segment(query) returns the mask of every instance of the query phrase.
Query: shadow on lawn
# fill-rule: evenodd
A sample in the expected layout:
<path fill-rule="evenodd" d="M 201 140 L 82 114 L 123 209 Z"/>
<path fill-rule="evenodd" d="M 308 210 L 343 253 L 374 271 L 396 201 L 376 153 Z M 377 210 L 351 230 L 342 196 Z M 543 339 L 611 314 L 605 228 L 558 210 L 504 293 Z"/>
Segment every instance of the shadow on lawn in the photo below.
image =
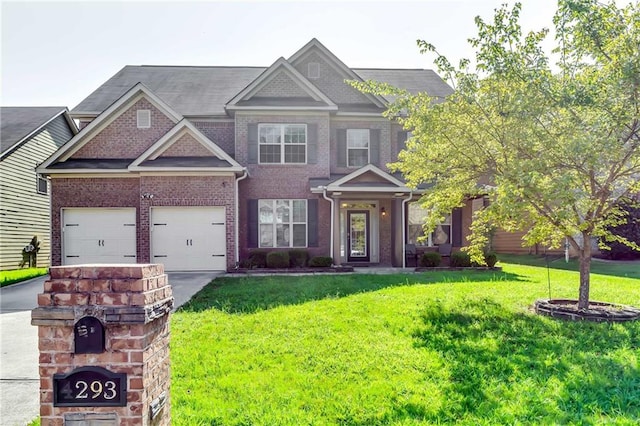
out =
<path fill-rule="evenodd" d="M 469 416 L 510 423 L 545 423 L 549 420 L 563 424 L 576 422 L 582 424 L 598 423 L 599 415 L 636 424 L 640 419 L 640 373 L 634 361 L 640 347 L 640 322 L 621 324 L 559 322 L 531 315 L 514 313 L 490 300 L 464 302 L 454 307 L 446 307 L 436 301 L 428 305 L 421 316 L 421 322 L 413 334 L 417 347 L 424 347 L 439 352 L 449 368 L 450 378 L 442 387 L 445 403 L 436 415 L 427 416 L 433 421 L 454 423 Z M 398 407 L 398 418 L 414 418 L 405 407 Z M 411 411 L 423 419 L 425 415 L 414 407 Z M 626 365 L 619 361 L 627 350 Z"/>
<path fill-rule="evenodd" d="M 546 268 L 548 264 L 551 269 L 571 271 L 577 272 L 579 269 L 578 259 L 573 258 L 567 263 L 564 256 L 556 255 L 516 255 L 500 254 L 500 261 L 506 263 L 518 264 L 522 265 L 542 267 Z M 640 261 L 610 261 L 594 258 L 591 263 L 591 273 L 612 276 L 640 279 Z"/>
<path fill-rule="evenodd" d="M 199 312 L 210 309 L 218 309 L 228 313 L 251 313 L 280 306 L 301 304 L 310 301 L 345 297 L 355 294 L 380 290 L 386 288 L 419 284 L 501 281 L 528 281 L 524 277 L 511 273 L 491 271 L 443 271 L 416 274 L 368 275 L 364 274 L 308 276 L 294 276 L 240 277 L 225 277 L 214 280 L 199 292 L 186 304 L 181 307 L 181 311 Z"/>

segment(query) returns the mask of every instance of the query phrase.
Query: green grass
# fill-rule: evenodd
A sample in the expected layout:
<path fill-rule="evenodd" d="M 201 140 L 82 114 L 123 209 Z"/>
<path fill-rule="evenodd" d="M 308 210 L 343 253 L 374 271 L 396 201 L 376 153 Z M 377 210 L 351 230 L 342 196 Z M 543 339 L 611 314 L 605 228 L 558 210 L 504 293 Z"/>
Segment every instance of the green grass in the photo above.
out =
<path fill-rule="evenodd" d="M 547 269 L 503 263 L 503 272 L 444 272 L 413 275 L 345 275 L 224 278 L 215 280 L 172 317 L 171 344 L 172 374 L 172 419 L 174 425 L 303 425 L 550 424 L 638 424 L 640 417 L 640 322 L 620 324 L 569 323 L 533 315 L 529 308 L 534 299 L 548 297 Z M 593 274 L 592 298 L 640 306 L 640 280 Z M 551 270 L 553 297 L 576 297 L 578 277 L 574 271 Z"/>
<path fill-rule="evenodd" d="M 548 259 L 544 256 L 499 254 L 498 257 L 502 262 L 525 265 L 546 267 L 548 260 L 550 268 L 575 271 L 579 271 L 579 264 L 577 259 L 573 258 L 566 262 L 564 256 L 549 256 Z M 613 275 L 621 277 L 640 278 L 640 261 L 608 261 L 600 259 L 593 259 L 591 263 L 591 272 L 598 274 Z"/>
<path fill-rule="evenodd" d="M 16 283 L 40 276 L 44 275 L 48 273 L 48 268 L 27 268 L 23 269 L 18 269 L 14 270 L 0 271 L 0 287 Z"/>

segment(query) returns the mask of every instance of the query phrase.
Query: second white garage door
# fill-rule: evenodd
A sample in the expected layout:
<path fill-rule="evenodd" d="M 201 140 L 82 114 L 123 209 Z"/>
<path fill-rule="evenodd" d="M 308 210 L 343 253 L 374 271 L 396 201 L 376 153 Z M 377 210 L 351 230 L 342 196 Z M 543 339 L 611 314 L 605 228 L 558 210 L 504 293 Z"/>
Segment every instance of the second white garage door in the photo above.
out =
<path fill-rule="evenodd" d="M 226 230 L 225 207 L 152 207 L 151 212 L 151 262 L 156 263 L 163 263 L 166 271 L 217 270 L 226 270 Z"/>

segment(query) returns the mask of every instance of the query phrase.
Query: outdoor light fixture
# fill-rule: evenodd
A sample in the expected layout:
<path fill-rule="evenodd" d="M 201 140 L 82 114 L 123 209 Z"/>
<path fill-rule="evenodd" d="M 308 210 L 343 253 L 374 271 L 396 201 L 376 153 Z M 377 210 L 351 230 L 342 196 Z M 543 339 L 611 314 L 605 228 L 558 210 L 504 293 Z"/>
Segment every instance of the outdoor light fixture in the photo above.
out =
<path fill-rule="evenodd" d="M 384 218 L 386 215 L 386 211 L 385 207 L 381 207 L 381 214 Z"/>

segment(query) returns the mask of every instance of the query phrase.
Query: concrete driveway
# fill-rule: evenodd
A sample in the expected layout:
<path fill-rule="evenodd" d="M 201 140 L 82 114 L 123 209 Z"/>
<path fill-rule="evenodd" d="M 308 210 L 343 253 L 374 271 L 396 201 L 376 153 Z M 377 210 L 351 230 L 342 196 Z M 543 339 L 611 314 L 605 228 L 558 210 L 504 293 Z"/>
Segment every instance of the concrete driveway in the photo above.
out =
<path fill-rule="evenodd" d="M 47 276 L 44 276 L 0 289 L 0 426 L 23 426 L 39 416 L 39 377 L 38 328 L 31 325 L 31 311 L 37 305 L 37 294 L 42 293 Z M 209 282 L 219 276 L 222 272 L 172 272 L 168 274 L 175 301 L 174 310 L 185 303 Z"/>

